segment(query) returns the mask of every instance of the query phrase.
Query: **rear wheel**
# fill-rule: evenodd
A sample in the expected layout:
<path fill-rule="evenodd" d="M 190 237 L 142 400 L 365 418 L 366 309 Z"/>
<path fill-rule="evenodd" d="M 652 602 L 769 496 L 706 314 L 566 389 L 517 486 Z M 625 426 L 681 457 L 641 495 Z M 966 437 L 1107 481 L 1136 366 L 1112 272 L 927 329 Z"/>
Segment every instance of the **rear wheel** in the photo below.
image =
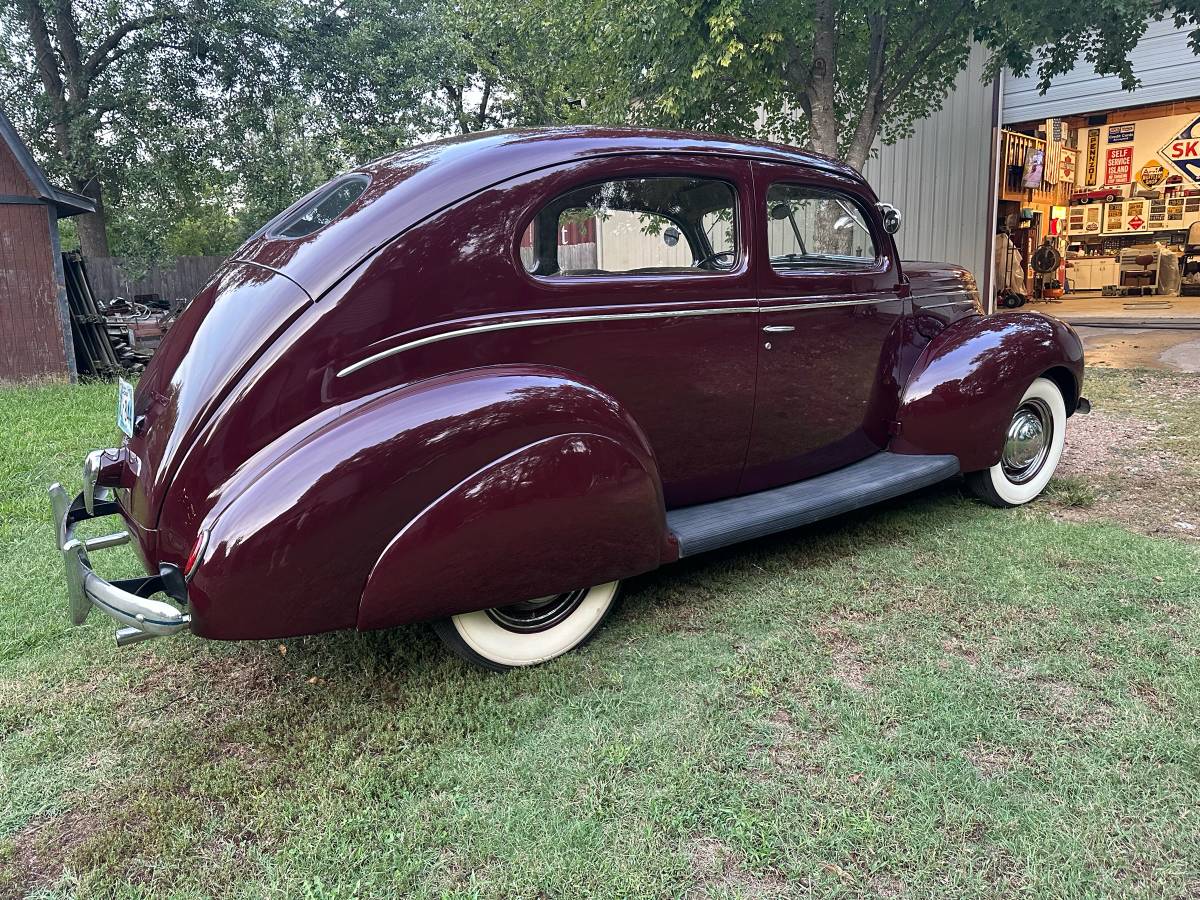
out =
<path fill-rule="evenodd" d="M 1046 378 L 1037 378 L 1024 394 L 1009 424 L 1000 461 L 989 469 L 966 474 L 967 484 L 976 496 L 993 506 L 1010 507 L 1021 505 L 1034 499 L 1043 491 L 1057 467 L 1065 443 L 1066 407 L 1061 391 L 1054 382 Z"/>
<path fill-rule="evenodd" d="M 447 617 L 433 624 L 436 633 L 450 649 L 463 659 L 485 668 L 498 671 L 534 665 L 553 659 L 583 644 L 593 636 L 615 603 L 620 582 L 614 582 L 501 607 Z"/>

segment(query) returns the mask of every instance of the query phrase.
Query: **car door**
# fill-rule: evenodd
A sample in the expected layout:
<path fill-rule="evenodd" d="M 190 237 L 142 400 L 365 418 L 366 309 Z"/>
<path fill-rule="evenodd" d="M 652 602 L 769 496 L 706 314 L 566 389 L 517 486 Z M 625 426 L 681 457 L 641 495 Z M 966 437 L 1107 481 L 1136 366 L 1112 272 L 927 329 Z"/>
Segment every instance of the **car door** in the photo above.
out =
<path fill-rule="evenodd" d="M 901 344 L 905 304 L 892 240 L 885 234 L 870 191 L 853 179 L 786 164 L 754 162 L 755 194 L 756 277 L 760 311 L 755 415 L 740 491 L 751 492 L 801 480 L 853 463 L 884 448 L 898 395 L 896 360 Z"/>
<path fill-rule="evenodd" d="M 539 310 L 537 317 L 564 315 L 577 321 L 569 327 L 527 329 L 505 333 L 506 350 L 528 360 L 576 371 L 614 397 L 644 431 L 655 454 L 668 508 L 713 500 L 737 493 L 751 426 L 756 368 L 757 302 L 750 258 L 753 183 L 750 162 L 733 158 L 649 154 L 590 160 L 538 175 L 531 185 L 518 243 L 525 284 L 523 303 Z M 712 209 L 697 221 L 688 208 Z"/>

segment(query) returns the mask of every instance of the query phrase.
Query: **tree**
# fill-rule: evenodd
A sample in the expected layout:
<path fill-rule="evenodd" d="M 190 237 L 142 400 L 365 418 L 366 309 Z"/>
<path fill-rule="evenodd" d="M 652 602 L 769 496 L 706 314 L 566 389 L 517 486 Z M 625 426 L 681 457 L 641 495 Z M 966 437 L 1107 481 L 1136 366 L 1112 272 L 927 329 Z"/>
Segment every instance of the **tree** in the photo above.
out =
<path fill-rule="evenodd" d="M 337 101 L 337 114 L 376 141 L 389 124 L 426 136 L 459 134 L 516 124 L 550 124 L 562 121 L 569 110 L 570 91 L 579 80 L 574 74 L 584 65 L 596 64 L 572 41 L 579 24 L 569 18 L 581 5 L 534 0 L 520 3 L 500 0 L 345 0 L 338 18 L 323 29 L 311 31 L 311 41 L 304 51 L 303 79 L 316 95 Z"/>
<path fill-rule="evenodd" d="M 1083 3 L 1048 11 L 1040 0 L 864 0 L 643 0 L 636 5 L 595 0 L 563 0 L 572 5 L 573 43 L 607 62 L 602 71 L 582 79 L 574 88 L 585 101 L 585 112 L 571 117 L 712 130 L 744 135 L 771 136 L 844 160 L 861 170 L 877 138 L 889 143 L 912 132 L 913 123 L 937 111 L 966 62 L 973 39 L 991 49 L 990 73 L 1006 65 L 1023 72 L 1037 63 L 1044 89 L 1054 76 L 1070 69 L 1080 51 L 1100 74 L 1119 74 L 1132 86 L 1127 54 L 1151 18 L 1173 8 L 1177 23 L 1197 22 L 1195 0 L 1165 5 L 1154 0 L 1112 0 L 1102 5 Z M 1193 32 L 1193 47 L 1200 50 L 1200 32 Z"/>
<path fill-rule="evenodd" d="M 1023 75 L 1036 68 L 1041 91 L 1045 93 L 1055 78 L 1072 70 L 1081 57 L 1097 74 L 1118 76 L 1126 90 L 1133 90 L 1139 85 L 1129 58 L 1151 22 L 1170 19 L 1177 28 L 1190 28 L 1189 45 L 1194 53 L 1200 54 L 1200 1 L 1188 0 L 1110 0 L 1102 4 L 1066 4 L 1049 12 L 1039 0 L 1008 0 L 990 16 L 981 19 L 976 36 L 993 51 L 989 70 L 992 75 L 1005 66 Z"/>
<path fill-rule="evenodd" d="M 164 242 L 150 229 L 165 225 L 164 210 L 196 209 L 215 188 L 227 189 L 235 179 L 238 145 L 252 137 L 254 123 L 268 131 L 276 108 L 304 106 L 303 90 L 288 63 L 293 28 L 307 26 L 318 17 L 304 3 L 273 0 L 0 0 L 0 98 L 46 169 L 95 201 L 97 213 L 77 218 L 79 241 L 86 255 L 108 256 L 113 231 L 125 250 L 160 251 Z"/>

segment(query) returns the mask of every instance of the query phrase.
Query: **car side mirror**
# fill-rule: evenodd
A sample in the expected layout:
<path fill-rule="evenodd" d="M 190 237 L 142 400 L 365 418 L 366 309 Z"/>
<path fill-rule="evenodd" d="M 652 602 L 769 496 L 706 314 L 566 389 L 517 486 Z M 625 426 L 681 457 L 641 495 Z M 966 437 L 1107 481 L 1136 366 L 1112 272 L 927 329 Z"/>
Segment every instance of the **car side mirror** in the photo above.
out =
<path fill-rule="evenodd" d="M 681 237 L 681 233 L 678 228 L 671 226 L 663 230 L 663 242 L 669 247 L 675 247 L 679 242 Z"/>
<path fill-rule="evenodd" d="M 771 218 L 779 221 L 787 219 L 790 214 L 789 206 L 785 203 L 778 203 L 770 207 L 769 213 Z"/>
<path fill-rule="evenodd" d="M 898 208 L 889 203 L 879 202 L 877 206 L 881 213 L 883 221 L 883 226 L 885 231 L 890 234 L 896 234 L 900 229 L 902 221 L 902 215 Z"/>

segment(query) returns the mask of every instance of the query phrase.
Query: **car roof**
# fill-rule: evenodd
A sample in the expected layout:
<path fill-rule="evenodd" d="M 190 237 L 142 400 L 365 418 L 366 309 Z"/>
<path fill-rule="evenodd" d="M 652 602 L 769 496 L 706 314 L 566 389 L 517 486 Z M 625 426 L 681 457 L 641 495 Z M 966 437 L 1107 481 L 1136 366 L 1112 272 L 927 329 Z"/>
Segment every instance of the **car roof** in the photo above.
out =
<path fill-rule="evenodd" d="M 739 157 L 804 166 L 865 185 L 861 175 L 842 162 L 787 146 L 711 134 L 594 126 L 563 126 L 559 127 L 497 130 L 438 140 L 408 148 L 352 170 L 369 176 L 369 184 L 358 199 L 331 223 L 307 236 L 291 238 L 280 236 L 274 229 L 339 180 L 325 185 L 295 203 L 248 240 L 231 258 L 272 268 L 301 285 L 315 300 L 362 262 L 418 222 L 488 188 L 531 172 L 590 158 L 645 153 Z"/>
<path fill-rule="evenodd" d="M 857 179 L 861 177 L 853 168 L 835 159 L 787 145 L 709 133 L 625 127 L 593 126 L 589 125 L 502 129 L 445 138 L 405 149 L 362 166 L 355 171 L 374 174 L 398 168 L 406 169 L 414 162 L 453 164 L 467 158 L 476 160 L 496 156 L 505 158 L 513 176 L 544 167 L 597 156 L 659 152 L 745 157 L 804 165 Z"/>

